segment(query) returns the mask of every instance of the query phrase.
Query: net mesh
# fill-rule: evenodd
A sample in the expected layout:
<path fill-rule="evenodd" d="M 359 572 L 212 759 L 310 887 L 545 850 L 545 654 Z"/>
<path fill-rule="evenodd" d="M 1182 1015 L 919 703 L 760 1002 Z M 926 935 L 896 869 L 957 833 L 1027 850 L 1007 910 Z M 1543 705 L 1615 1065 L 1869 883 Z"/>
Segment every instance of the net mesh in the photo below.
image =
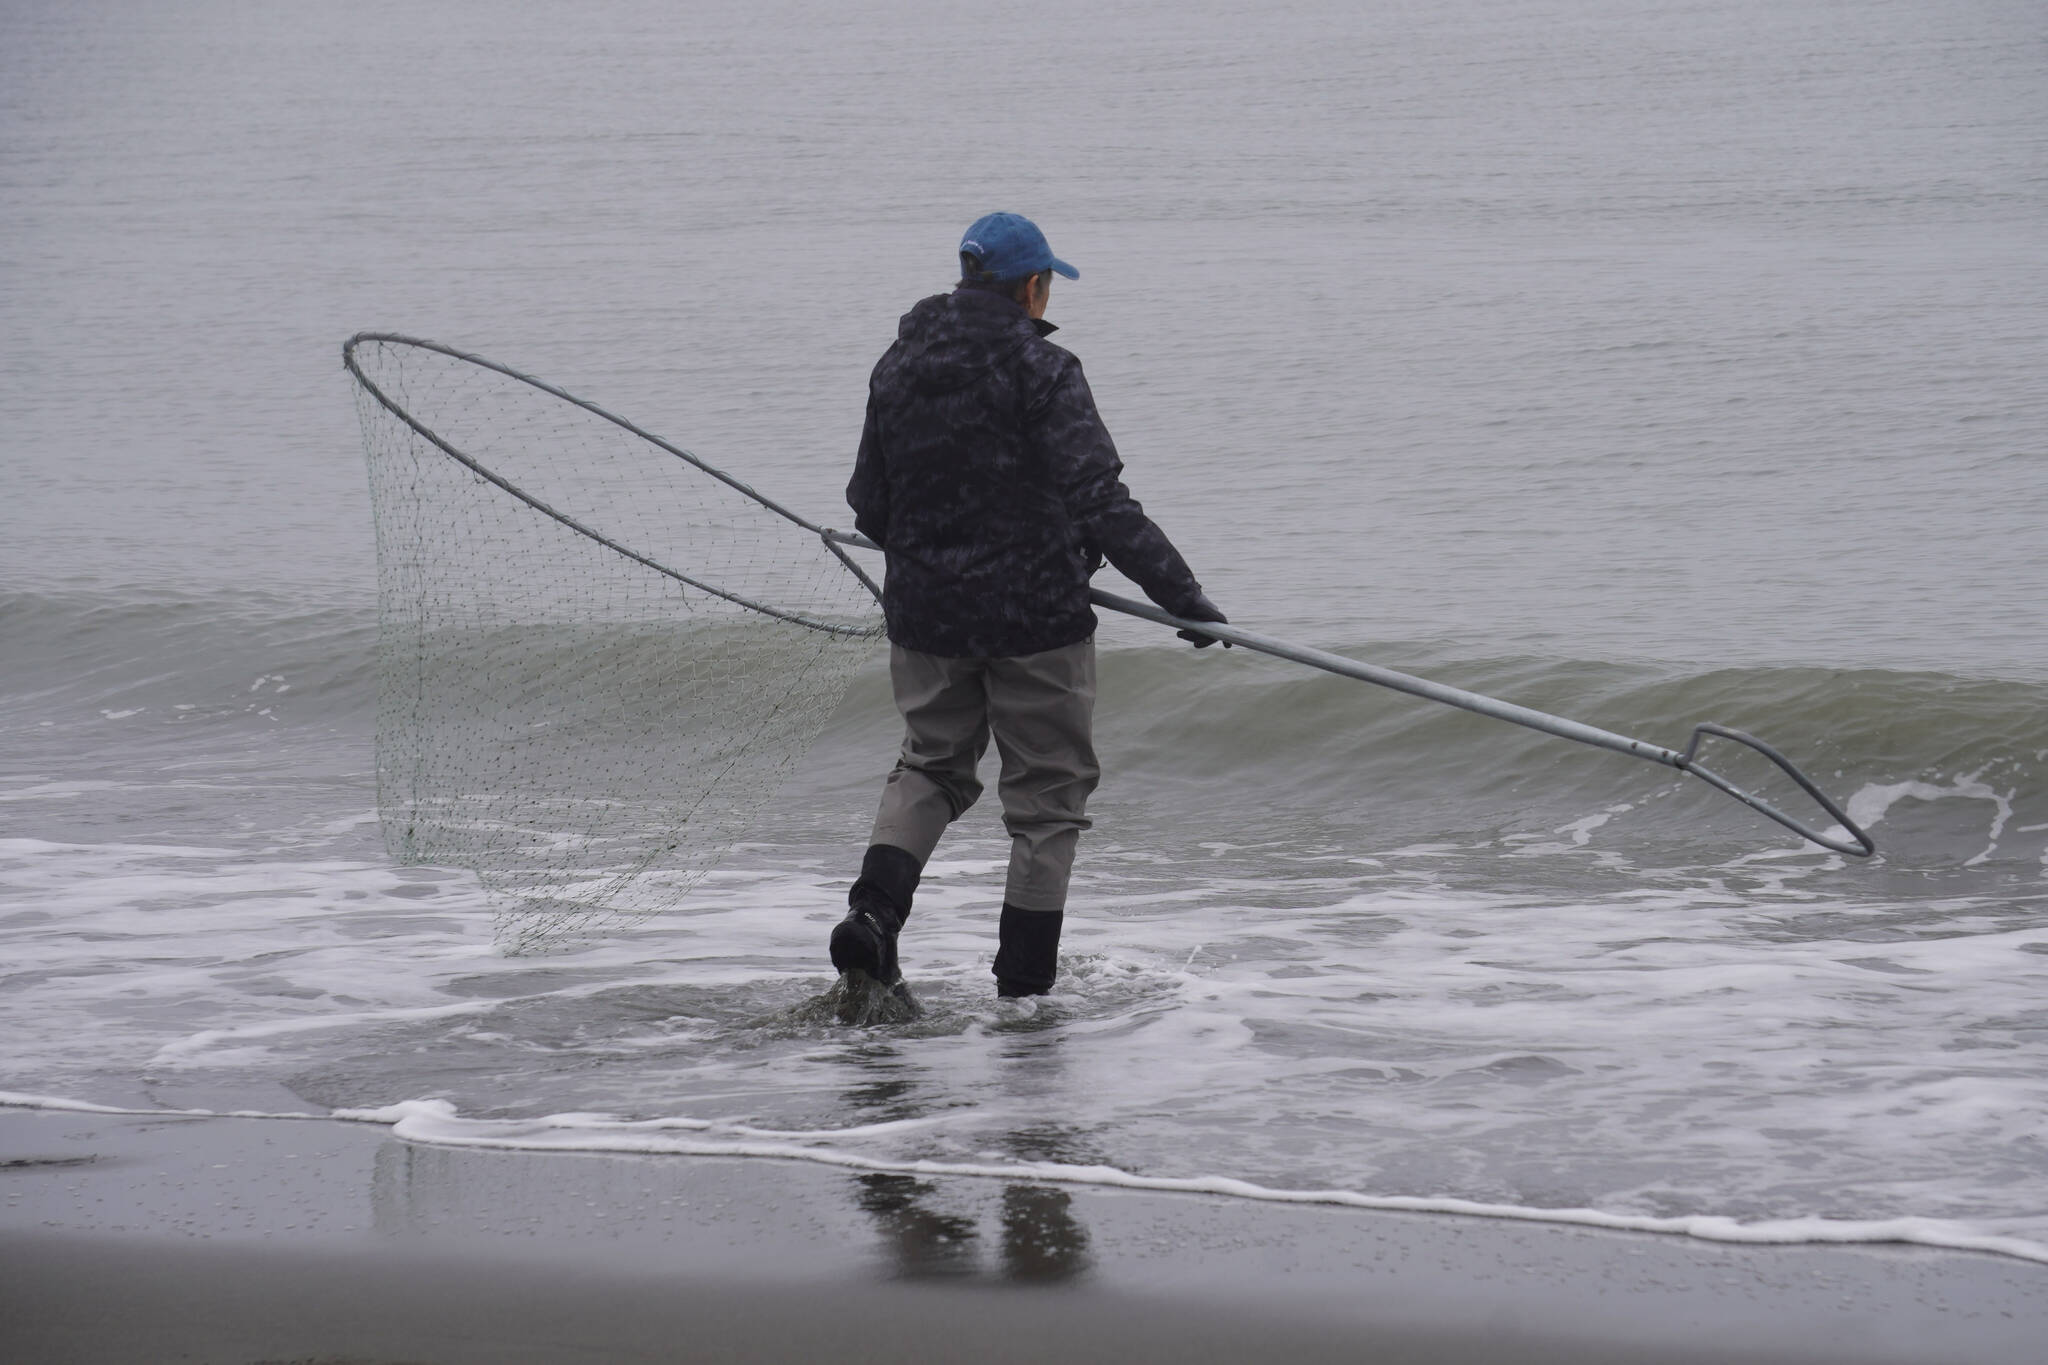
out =
<path fill-rule="evenodd" d="M 377 788 L 384 840 L 394 859 L 473 869 L 492 895 L 499 944 L 509 952 L 535 952 L 603 930 L 615 917 L 671 908 L 744 832 L 841 701 L 854 671 L 873 651 L 883 628 L 874 593 L 804 521 L 596 407 L 494 364 L 410 338 L 365 334 L 345 348 L 364 435 L 376 528 L 379 594 Z"/>

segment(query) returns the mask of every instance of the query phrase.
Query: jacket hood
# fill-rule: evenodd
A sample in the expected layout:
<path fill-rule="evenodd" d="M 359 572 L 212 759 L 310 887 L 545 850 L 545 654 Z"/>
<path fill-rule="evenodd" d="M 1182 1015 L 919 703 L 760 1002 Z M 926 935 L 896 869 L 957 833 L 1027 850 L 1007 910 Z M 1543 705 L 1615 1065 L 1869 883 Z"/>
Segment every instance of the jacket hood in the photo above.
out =
<path fill-rule="evenodd" d="M 928 297 L 915 305 L 899 322 L 897 360 L 914 388 L 923 394 L 943 394 L 967 387 L 1032 341 L 1057 329 L 1051 324 L 1031 319 L 1013 300 L 991 291 L 963 287 L 951 294 Z"/>

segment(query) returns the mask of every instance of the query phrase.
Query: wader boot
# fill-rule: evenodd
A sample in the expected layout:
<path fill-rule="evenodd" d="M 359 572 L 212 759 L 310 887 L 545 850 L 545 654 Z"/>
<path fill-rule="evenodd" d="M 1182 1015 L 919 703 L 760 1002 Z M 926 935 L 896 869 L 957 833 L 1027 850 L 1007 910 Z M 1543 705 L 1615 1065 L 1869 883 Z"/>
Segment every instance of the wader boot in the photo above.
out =
<path fill-rule="evenodd" d="M 886 844 L 871 845 L 864 856 L 861 874 L 849 891 L 849 912 L 831 933 L 829 952 L 837 972 L 862 971 L 883 985 L 893 985 L 902 979 L 897 952 L 897 936 L 907 918 L 922 867 L 908 851 Z"/>
<path fill-rule="evenodd" d="M 997 979 L 998 997 L 1009 998 L 1047 994 L 1057 975 L 1057 952 L 1064 912 L 1025 910 L 1006 903 L 1002 908 L 999 932 L 999 948 L 992 970 Z"/>

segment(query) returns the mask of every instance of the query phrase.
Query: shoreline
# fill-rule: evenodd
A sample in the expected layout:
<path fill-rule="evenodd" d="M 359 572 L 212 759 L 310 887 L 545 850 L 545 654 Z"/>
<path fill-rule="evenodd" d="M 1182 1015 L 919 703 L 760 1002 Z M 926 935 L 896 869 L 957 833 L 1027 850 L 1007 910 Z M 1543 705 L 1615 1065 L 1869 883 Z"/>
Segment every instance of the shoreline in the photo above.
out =
<path fill-rule="evenodd" d="M 822 1134 L 768 1130 L 690 1119 L 627 1120 L 600 1114 L 557 1115 L 526 1119 L 469 1118 L 442 1101 L 409 1101 L 374 1109 L 338 1109 L 326 1114 L 248 1110 L 136 1109 L 0 1090 L 0 1114 L 10 1109 L 152 1120 L 244 1120 L 280 1123 L 344 1123 L 372 1125 L 409 1144 L 515 1154 L 724 1159 L 810 1164 L 856 1173 L 1068 1186 L 1105 1191 L 1198 1195 L 1273 1204 L 1437 1215 L 1683 1237 L 1740 1246 L 1906 1246 L 1985 1254 L 2048 1265 L 2048 1246 L 1914 1215 L 1852 1221 L 1813 1217 L 1745 1222 L 1717 1214 L 1661 1216 L 1612 1213 L 1592 1207 L 1501 1205 L 1455 1197 L 1372 1195 L 1340 1189 L 1289 1189 L 1223 1176 L 1157 1177 L 1106 1166 L 1018 1160 L 991 1164 L 869 1157 L 810 1144 Z"/>
<path fill-rule="evenodd" d="M 409 1142 L 365 1122 L 0 1110 L 0 1346 L 11 1359 L 85 1362 L 143 1360 L 416 1362 L 834 1358 L 1207 1360 L 1283 1354 L 1298 1360 L 1409 1360 L 1858 1362 L 2012 1365 L 2037 1359 L 2048 1321 L 2048 1267 L 1992 1255 L 1893 1245 L 1746 1245 L 1574 1226 L 963 1175 L 870 1171 L 756 1158 L 486 1150 Z"/>

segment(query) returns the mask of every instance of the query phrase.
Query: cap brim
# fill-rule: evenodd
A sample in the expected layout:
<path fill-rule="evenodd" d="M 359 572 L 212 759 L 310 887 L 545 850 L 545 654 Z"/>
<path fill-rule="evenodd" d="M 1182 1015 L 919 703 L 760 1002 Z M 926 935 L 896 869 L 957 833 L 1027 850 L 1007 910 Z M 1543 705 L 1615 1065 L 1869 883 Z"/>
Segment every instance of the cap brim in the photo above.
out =
<path fill-rule="evenodd" d="M 1051 262 L 1050 268 L 1061 276 L 1070 279 L 1079 279 L 1079 273 L 1077 269 L 1066 262 L 1055 257 Z"/>

